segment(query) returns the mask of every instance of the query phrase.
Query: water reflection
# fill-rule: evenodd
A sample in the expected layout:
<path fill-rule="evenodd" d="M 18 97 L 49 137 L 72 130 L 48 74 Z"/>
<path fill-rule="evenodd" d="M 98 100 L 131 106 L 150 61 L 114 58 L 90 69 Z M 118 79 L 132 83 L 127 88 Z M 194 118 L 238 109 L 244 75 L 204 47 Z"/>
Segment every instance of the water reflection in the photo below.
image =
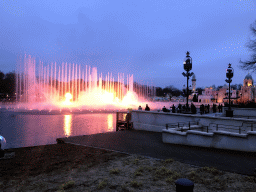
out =
<path fill-rule="evenodd" d="M 113 114 L 108 114 L 107 119 L 108 127 L 108 131 L 113 131 Z"/>
<path fill-rule="evenodd" d="M 99 113 L 59 115 L 33 115 L 24 113 L 20 113 L 2 112 L 0 110 L 0 135 L 4 136 L 7 142 L 6 148 L 12 148 L 32 146 L 38 145 L 55 144 L 56 142 L 56 138 L 67 137 L 81 135 L 86 135 L 109 132 L 115 130 L 116 122 L 116 113 Z"/>
<path fill-rule="evenodd" d="M 71 135 L 71 131 L 72 119 L 72 115 L 64 115 L 64 132 L 66 137 L 69 137 Z"/>

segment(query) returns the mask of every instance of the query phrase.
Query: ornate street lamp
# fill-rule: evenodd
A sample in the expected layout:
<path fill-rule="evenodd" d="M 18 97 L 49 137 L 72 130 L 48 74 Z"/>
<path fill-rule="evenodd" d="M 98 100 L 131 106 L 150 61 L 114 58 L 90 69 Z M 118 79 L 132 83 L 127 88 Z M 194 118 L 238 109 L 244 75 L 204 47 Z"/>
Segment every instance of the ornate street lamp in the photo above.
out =
<path fill-rule="evenodd" d="M 226 117 L 233 117 L 233 110 L 231 110 L 230 94 L 230 83 L 232 82 L 232 78 L 234 73 L 234 69 L 232 68 L 230 63 L 229 62 L 228 68 L 226 70 L 226 75 L 227 79 L 225 80 L 228 84 L 229 82 L 229 93 L 228 91 L 229 97 L 229 107 L 227 111 L 226 112 Z"/>
<path fill-rule="evenodd" d="M 188 102 L 189 92 L 189 88 L 188 83 L 189 77 L 190 77 L 195 73 L 191 72 L 192 73 L 188 72 L 192 69 L 192 58 L 188 55 L 190 54 L 187 50 L 186 57 L 184 60 L 183 65 L 184 69 L 186 72 L 185 74 L 183 71 L 182 75 L 185 77 L 187 77 L 187 89 L 186 94 L 187 98 L 186 109 L 188 113 L 188 106 L 189 108 Z"/>

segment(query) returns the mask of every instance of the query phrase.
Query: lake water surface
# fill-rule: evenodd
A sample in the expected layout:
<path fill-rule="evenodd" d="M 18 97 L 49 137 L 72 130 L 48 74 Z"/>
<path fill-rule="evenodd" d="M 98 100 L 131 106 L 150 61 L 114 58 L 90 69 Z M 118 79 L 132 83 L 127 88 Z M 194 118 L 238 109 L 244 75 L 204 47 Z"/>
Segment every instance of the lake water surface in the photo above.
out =
<path fill-rule="evenodd" d="M 85 135 L 115 131 L 116 119 L 116 113 L 96 113 L 74 114 L 43 115 L 34 114 L 30 114 L 15 112 L 4 111 L 0 113 L 0 134 L 6 139 L 7 143 L 5 149 L 40 145 L 51 144 L 56 143 L 56 138 L 64 137 L 81 135 Z"/>

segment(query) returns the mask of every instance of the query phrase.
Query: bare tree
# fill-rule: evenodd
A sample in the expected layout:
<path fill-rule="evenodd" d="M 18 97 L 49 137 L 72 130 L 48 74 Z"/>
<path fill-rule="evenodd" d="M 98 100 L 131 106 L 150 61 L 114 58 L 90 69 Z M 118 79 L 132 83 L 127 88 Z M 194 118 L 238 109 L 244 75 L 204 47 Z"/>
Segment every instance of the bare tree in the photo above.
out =
<path fill-rule="evenodd" d="M 246 47 L 248 47 L 248 48 L 252 53 L 250 60 L 246 61 L 241 61 L 241 58 L 240 61 L 240 65 L 241 69 L 246 70 L 252 70 L 254 73 L 256 70 L 256 21 L 253 21 L 255 22 L 250 25 L 250 29 L 252 33 L 252 37 L 248 43 L 247 42 Z"/>

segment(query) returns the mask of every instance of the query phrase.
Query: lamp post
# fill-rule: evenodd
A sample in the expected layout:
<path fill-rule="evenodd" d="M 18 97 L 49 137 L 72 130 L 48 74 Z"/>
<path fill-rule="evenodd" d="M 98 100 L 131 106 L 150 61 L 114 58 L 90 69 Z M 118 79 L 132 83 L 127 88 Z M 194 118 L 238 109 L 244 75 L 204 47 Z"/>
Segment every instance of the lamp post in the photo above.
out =
<path fill-rule="evenodd" d="M 184 71 L 185 69 L 186 73 L 183 72 L 182 75 L 185 77 L 187 77 L 187 89 L 186 93 L 187 99 L 186 106 L 186 110 L 188 113 L 188 105 L 189 107 L 188 103 L 189 91 L 188 83 L 189 77 L 190 77 L 195 73 L 191 72 L 192 73 L 188 72 L 192 69 L 192 58 L 188 55 L 190 54 L 187 50 L 186 56 L 183 63 Z"/>
<path fill-rule="evenodd" d="M 225 80 L 228 84 L 229 82 L 229 93 L 228 91 L 229 97 L 229 106 L 227 111 L 226 109 L 226 117 L 233 117 L 233 111 L 231 109 L 230 94 L 230 83 L 232 82 L 232 78 L 234 73 L 234 69 L 232 68 L 230 63 L 229 62 L 228 68 L 226 70 L 226 75 L 227 79 Z"/>

